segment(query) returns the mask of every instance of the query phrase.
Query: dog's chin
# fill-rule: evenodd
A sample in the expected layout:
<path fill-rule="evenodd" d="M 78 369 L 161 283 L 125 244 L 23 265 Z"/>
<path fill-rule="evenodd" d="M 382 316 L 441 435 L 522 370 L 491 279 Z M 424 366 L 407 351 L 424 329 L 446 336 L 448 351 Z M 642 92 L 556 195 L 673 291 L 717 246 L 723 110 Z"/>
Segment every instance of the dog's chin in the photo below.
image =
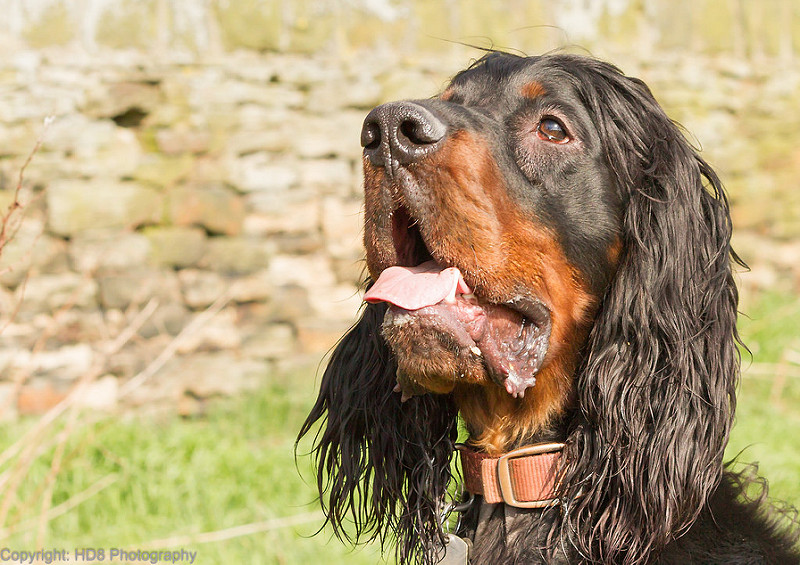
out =
<path fill-rule="evenodd" d="M 436 304 L 413 310 L 408 310 L 392 305 L 387 309 L 381 332 L 393 351 L 398 367 L 398 386 L 405 396 L 427 392 L 444 393 L 451 392 L 458 384 L 498 386 L 515 398 L 524 398 L 525 390 L 535 385 L 537 373 L 541 367 L 548 349 L 550 329 L 550 318 L 545 308 L 538 303 L 528 309 L 530 316 L 524 316 L 518 311 L 503 305 L 490 304 L 471 296 L 460 295 L 451 300 L 444 300 Z"/>
<path fill-rule="evenodd" d="M 430 393 L 444 394 L 449 393 L 459 384 L 485 385 L 491 382 L 484 363 L 470 348 L 458 343 L 452 334 L 438 327 L 436 323 L 417 320 L 398 325 L 392 322 L 384 323 L 382 333 L 391 350 L 398 366 L 397 377 L 398 387 L 405 397 Z"/>

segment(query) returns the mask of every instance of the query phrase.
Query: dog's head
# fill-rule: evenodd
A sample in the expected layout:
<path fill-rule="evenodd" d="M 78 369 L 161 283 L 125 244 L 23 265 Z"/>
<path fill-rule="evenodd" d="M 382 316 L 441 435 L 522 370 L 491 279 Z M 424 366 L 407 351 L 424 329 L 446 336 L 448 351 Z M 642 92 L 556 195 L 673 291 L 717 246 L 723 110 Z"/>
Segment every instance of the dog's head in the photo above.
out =
<path fill-rule="evenodd" d="M 586 555 L 635 560 L 662 546 L 694 518 L 719 476 L 721 456 L 731 421 L 738 360 L 735 347 L 736 292 L 731 278 L 728 207 L 718 179 L 660 108 L 645 85 L 594 59 L 565 55 L 526 58 L 493 52 L 456 76 L 439 98 L 385 104 L 373 110 L 364 122 L 365 246 L 370 279 L 363 319 L 340 343 L 327 369 L 320 396 L 302 432 L 318 419 L 328 418 L 318 438 L 320 491 L 327 492 L 329 519 L 337 526 L 349 511 L 360 529 L 399 534 L 401 558 L 407 558 L 442 535 L 435 513 L 447 486 L 457 410 L 461 413 L 473 444 L 489 452 L 501 452 L 531 441 L 544 432 L 567 439 L 560 489 L 570 543 Z"/>
<path fill-rule="evenodd" d="M 602 297 L 619 262 L 625 194 L 610 164 L 601 128 L 572 69 L 564 69 L 563 60 L 531 59 L 494 55 L 458 75 L 438 99 L 391 103 L 375 108 L 366 119 L 362 135 L 365 152 L 365 241 L 369 273 L 375 282 L 366 299 L 391 303 L 382 330 L 398 364 L 398 381 L 403 394 L 454 392 L 459 400 L 486 405 L 489 422 L 481 410 L 466 410 L 464 415 L 474 440 L 486 434 L 486 446 L 501 452 L 513 438 L 486 429 L 504 412 L 519 411 L 521 404 L 528 413 L 514 421 L 516 436 L 527 435 L 564 409 L 569 399 L 578 356 Z"/>

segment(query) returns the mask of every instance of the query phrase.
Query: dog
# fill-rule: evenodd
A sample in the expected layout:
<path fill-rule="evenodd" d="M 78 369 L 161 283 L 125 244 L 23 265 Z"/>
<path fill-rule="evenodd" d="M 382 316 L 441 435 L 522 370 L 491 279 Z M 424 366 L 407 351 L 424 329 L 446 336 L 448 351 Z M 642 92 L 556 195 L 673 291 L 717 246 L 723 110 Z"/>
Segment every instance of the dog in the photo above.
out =
<path fill-rule="evenodd" d="M 340 538 L 393 545 L 399 563 L 528 563 L 710 564 L 798 563 L 796 515 L 774 509 L 750 487 L 760 484 L 750 467 L 734 473 L 722 460 L 732 423 L 740 363 L 736 325 L 738 295 L 731 263 L 743 264 L 732 249 L 729 205 L 719 178 L 667 116 L 644 83 L 594 58 L 558 53 L 533 58 L 492 51 L 455 76 L 438 98 L 384 104 L 369 112 L 363 127 L 367 291 L 361 318 L 332 351 L 317 400 L 298 437 L 313 431 L 319 493 L 328 521 Z M 447 516 L 455 509 L 460 518 L 454 535 L 446 532 Z M 456 450 L 460 454 L 461 472 L 453 468 Z"/>

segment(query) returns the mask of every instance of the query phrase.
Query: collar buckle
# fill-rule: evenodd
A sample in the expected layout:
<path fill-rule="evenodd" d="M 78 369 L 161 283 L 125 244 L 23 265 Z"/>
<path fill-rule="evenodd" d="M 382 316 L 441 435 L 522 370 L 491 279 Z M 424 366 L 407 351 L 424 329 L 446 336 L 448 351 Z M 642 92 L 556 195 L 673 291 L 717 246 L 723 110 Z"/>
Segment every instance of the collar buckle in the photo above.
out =
<path fill-rule="evenodd" d="M 511 476 L 511 471 L 510 462 L 515 459 L 547 453 L 562 451 L 564 447 L 564 443 L 550 443 L 524 447 L 508 452 L 498 458 L 497 465 L 497 477 L 501 494 L 504 501 L 507 505 L 519 508 L 540 508 L 550 506 L 556 503 L 559 499 L 553 498 L 543 500 L 523 501 L 517 498 Z"/>

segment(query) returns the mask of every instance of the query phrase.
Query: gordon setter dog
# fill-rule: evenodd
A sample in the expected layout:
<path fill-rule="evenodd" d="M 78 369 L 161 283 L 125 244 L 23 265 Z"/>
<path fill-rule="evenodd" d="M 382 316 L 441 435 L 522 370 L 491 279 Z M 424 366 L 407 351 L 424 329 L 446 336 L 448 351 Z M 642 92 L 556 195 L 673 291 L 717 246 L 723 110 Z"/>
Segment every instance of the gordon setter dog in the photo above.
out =
<path fill-rule="evenodd" d="M 722 461 L 733 419 L 740 362 L 736 324 L 738 295 L 733 276 L 729 206 L 719 178 L 662 110 L 644 83 L 592 58 L 565 54 L 525 57 L 493 51 L 459 73 L 438 98 L 383 104 L 370 112 L 363 125 L 366 263 L 369 274 L 363 314 L 332 352 L 317 400 L 299 436 L 314 431 L 318 486 L 327 518 L 338 535 L 353 541 L 376 540 L 395 549 L 400 563 L 527 564 L 531 563 L 798 564 L 796 515 L 775 510 L 764 500 L 762 483 L 748 467 L 734 473 Z M 447 514 L 460 515 L 454 534 L 447 534 Z"/>

